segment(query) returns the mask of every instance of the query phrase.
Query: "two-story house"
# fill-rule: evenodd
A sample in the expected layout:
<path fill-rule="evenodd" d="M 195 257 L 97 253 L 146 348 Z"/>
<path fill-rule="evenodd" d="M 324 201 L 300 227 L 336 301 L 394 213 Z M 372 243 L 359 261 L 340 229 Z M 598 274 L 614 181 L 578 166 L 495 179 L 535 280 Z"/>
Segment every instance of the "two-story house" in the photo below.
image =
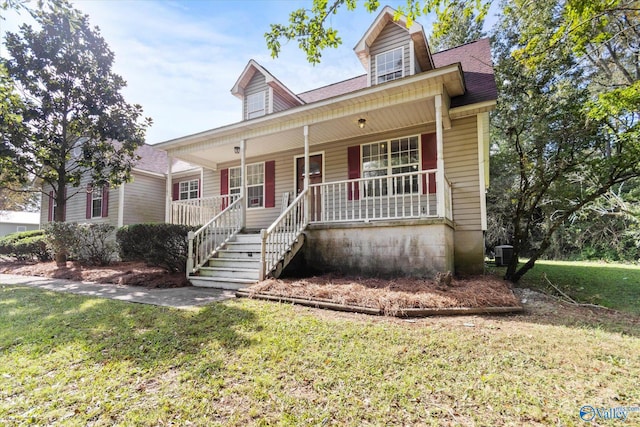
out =
<path fill-rule="evenodd" d="M 164 142 L 156 146 L 175 158 L 203 167 L 203 196 L 192 204 L 217 208 L 206 225 L 192 236 L 188 273 L 194 284 L 205 286 L 239 287 L 267 276 L 277 276 L 296 253 L 302 253 L 307 264 L 317 270 L 340 271 L 354 274 L 432 276 L 437 272 L 476 273 L 483 271 L 484 253 L 483 233 L 486 228 L 485 191 L 488 185 L 489 112 L 495 108 L 497 93 L 487 38 L 435 54 L 431 53 L 423 27 L 416 22 L 408 29 L 405 20 L 394 21 L 394 10 L 385 6 L 354 49 L 365 70 L 363 75 L 296 95 L 255 60 L 250 60 L 230 92 L 241 100 L 243 121 Z M 172 177 L 168 176 L 167 199 L 171 199 Z"/>

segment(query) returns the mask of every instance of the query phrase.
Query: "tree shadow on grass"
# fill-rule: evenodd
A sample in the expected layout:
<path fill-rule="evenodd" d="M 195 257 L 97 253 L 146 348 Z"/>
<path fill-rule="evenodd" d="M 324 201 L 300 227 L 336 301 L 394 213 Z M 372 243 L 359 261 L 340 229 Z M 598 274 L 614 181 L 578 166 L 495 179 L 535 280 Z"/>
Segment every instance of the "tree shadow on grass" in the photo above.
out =
<path fill-rule="evenodd" d="M 525 289 L 516 289 L 516 293 L 524 300 L 523 305 L 524 309 L 523 313 L 510 315 L 506 318 L 516 321 L 545 325 L 600 330 L 611 333 L 619 333 L 635 337 L 640 337 L 640 316 L 628 313 L 602 308 L 583 306 L 572 304 L 538 292 Z"/>
<path fill-rule="evenodd" d="M 148 366 L 178 361 L 182 357 L 197 354 L 207 348 L 230 350 L 250 346 L 252 342 L 245 333 L 257 327 L 254 313 L 237 307 L 224 304 L 213 304 L 202 309 L 190 311 L 151 306 L 17 287 L 4 287 L 0 292 L 0 323 L 8 326 L 0 330 L 0 351 L 9 353 L 12 347 L 28 348 L 30 357 L 37 358 L 69 345 L 81 344 L 83 360 L 90 359 L 99 362 L 110 360 L 128 360 L 139 366 Z"/>

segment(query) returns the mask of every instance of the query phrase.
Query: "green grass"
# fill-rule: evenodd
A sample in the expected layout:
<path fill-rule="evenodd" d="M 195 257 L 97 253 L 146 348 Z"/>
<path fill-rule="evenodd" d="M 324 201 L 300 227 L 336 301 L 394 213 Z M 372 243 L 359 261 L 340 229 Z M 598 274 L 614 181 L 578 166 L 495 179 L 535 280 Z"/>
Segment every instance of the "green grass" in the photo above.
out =
<path fill-rule="evenodd" d="M 545 317 L 536 321 L 526 316 L 496 317 L 431 318 L 412 322 L 359 315 L 335 314 L 281 304 L 242 299 L 215 304 L 196 311 L 183 311 L 4 285 L 0 292 L 0 425 L 290 425 L 583 425 L 577 414 L 583 404 L 611 407 L 639 405 L 640 393 L 636 380 L 640 377 L 640 333 L 620 334 L 603 324 L 575 326 Z M 640 422 L 640 413 L 631 413 L 627 422 Z"/>
<path fill-rule="evenodd" d="M 552 261 L 538 260 L 531 271 L 525 274 L 518 286 L 531 288 L 549 292 L 556 293 L 544 278 L 544 275 L 558 288 L 577 301 L 595 304 L 622 311 L 640 315 L 640 266 L 636 265 L 596 262 L 584 262 Z M 505 268 L 495 268 L 496 274 L 503 275 Z"/>

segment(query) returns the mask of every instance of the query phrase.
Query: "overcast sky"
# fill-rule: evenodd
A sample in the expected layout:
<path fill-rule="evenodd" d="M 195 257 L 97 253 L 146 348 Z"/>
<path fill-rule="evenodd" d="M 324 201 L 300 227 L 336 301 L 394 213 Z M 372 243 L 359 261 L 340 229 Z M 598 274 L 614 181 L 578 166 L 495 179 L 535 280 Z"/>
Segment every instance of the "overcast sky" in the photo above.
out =
<path fill-rule="evenodd" d="M 147 142 L 152 144 L 236 122 L 241 120 L 241 102 L 229 92 L 249 60 L 254 59 L 294 92 L 298 93 L 362 74 L 364 70 L 352 49 L 377 15 L 367 13 L 361 4 L 357 11 L 351 12 L 345 10 L 331 18 L 331 23 L 338 31 L 344 43 L 339 48 L 325 51 L 322 64 L 314 67 L 307 63 L 306 58 L 295 42 L 285 46 L 279 58 L 272 59 L 266 47 L 264 36 L 271 23 L 286 23 L 289 12 L 300 7 L 310 8 L 311 1 L 289 0 L 252 0 L 234 1 L 195 0 L 179 1 L 141 0 L 75 0 L 73 5 L 89 15 L 91 24 L 100 28 L 103 36 L 116 56 L 114 68 L 129 83 L 123 94 L 128 102 L 142 104 L 146 116 L 152 117 L 154 123 L 147 133 Z M 28 18 L 28 14 L 5 13 L 6 21 L 0 21 L 0 32 L 13 31 Z M 421 21 L 428 35 L 427 19 Z M 399 1 L 390 1 L 390 5 L 395 6 Z M 1 54 L 7 51 L 2 47 Z"/>

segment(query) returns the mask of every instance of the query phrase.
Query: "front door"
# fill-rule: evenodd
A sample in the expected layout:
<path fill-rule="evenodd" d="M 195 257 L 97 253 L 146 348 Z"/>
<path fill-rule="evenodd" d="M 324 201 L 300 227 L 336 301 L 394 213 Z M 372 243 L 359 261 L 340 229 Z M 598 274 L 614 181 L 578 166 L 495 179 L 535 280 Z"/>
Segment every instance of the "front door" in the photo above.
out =
<path fill-rule="evenodd" d="M 309 180 L 309 184 L 317 184 L 323 182 L 323 154 L 317 154 L 309 156 L 309 167 L 310 171 Z M 305 165 L 305 160 L 303 156 L 296 159 L 296 194 L 298 194 L 304 189 Z M 311 202 L 311 221 L 320 220 L 321 208 L 321 200 L 319 191 L 313 191 L 310 198 Z"/>

